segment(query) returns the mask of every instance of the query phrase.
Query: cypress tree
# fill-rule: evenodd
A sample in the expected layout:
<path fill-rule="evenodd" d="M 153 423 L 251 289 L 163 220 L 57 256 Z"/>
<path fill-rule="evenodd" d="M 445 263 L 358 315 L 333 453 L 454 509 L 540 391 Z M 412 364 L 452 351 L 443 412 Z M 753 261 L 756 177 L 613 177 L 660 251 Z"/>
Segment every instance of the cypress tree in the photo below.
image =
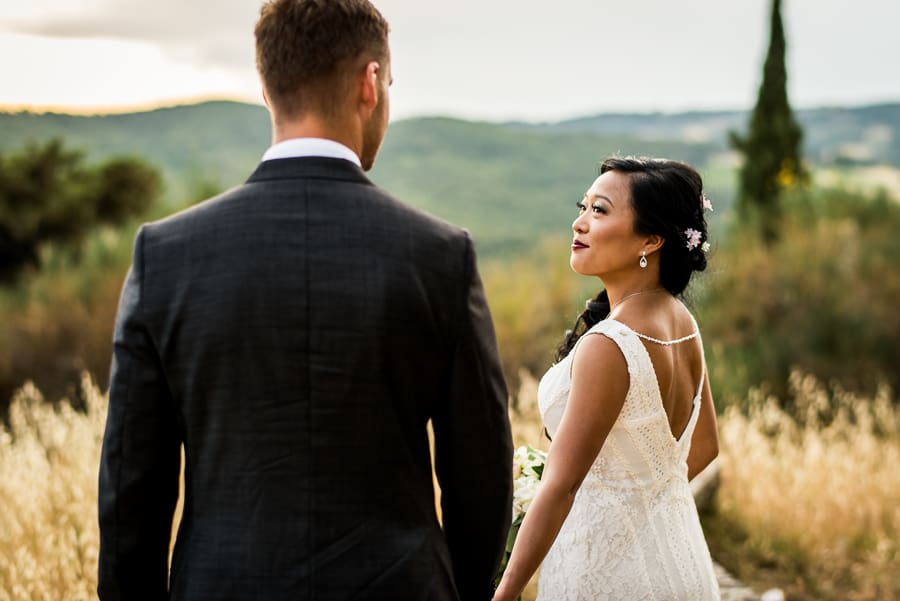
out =
<path fill-rule="evenodd" d="M 730 144 L 744 156 L 744 163 L 740 171 L 738 207 L 742 217 L 756 220 L 762 239 L 768 246 L 777 240 L 781 215 L 780 196 L 783 189 L 804 182 L 807 176 L 802 163 L 802 129 L 794 117 L 787 97 L 787 71 L 785 65 L 785 53 L 786 45 L 781 14 L 781 0 L 772 0 L 770 41 L 756 105 L 752 113 L 747 136 L 742 137 L 732 131 Z"/>

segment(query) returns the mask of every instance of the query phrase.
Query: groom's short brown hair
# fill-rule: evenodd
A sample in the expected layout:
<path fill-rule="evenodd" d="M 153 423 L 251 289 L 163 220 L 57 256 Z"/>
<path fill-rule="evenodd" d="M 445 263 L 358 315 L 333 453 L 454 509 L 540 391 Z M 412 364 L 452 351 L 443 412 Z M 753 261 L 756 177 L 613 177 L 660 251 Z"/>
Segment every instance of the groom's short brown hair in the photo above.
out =
<path fill-rule="evenodd" d="M 339 107 L 346 77 L 362 62 L 389 60 L 388 24 L 378 10 L 367 0 L 270 0 L 263 5 L 255 30 L 257 66 L 269 103 L 280 112 L 290 116 L 313 110 L 331 114 Z"/>

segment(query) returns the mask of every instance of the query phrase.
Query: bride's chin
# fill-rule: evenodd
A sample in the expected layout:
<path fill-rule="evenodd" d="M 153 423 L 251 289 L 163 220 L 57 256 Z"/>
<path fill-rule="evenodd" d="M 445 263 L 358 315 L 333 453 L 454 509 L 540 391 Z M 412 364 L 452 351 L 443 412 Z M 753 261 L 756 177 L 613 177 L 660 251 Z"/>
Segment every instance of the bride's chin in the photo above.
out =
<path fill-rule="evenodd" d="M 578 258 L 573 253 L 569 261 L 571 269 L 576 273 L 582 275 L 590 275 L 585 272 Z"/>

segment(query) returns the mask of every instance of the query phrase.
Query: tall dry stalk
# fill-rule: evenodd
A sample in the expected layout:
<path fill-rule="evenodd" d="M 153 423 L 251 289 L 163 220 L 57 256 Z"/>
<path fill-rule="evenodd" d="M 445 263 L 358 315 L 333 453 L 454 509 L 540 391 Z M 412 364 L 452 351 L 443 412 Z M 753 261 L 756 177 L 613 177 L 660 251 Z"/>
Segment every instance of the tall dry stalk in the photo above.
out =
<path fill-rule="evenodd" d="M 100 446 L 106 411 L 106 399 L 86 377 L 82 384 L 87 410 L 76 413 L 66 401 L 55 408 L 43 400 L 40 393 L 29 383 L 14 395 L 9 414 L 10 426 L 8 431 L 0 430 L 0 580 L 0 601 L 82 601 L 95 598 L 98 545 L 97 509 L 97 480 Z"/>
<path fill-rule="evenodd" d="M 719 512 L 733 523 L 738 523 L 747 537 L 745 545 L 755 555 L 768 557 L 776 564 L 793 566 L 792 582 L 782 582 L 792 599 L 890 600 L 900 598 L 900 412 L 885 387 L 873 398 L 860 398 L 839 389 L 829 390 L 812 377 L 794 373 L 789 381 L 796 408 L 791 416 L 774 400 L 752 392 L 747 414 L 731 406 L 720 419 L 722 483 L 719 493 Z"/>

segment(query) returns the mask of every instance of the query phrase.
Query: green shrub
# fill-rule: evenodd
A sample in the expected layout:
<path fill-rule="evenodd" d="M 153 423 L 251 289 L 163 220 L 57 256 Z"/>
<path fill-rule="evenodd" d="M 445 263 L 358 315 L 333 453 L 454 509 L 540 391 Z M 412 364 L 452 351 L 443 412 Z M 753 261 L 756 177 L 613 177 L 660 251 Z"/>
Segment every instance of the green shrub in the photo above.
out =
<path fill-rule="evenodd" d="M 77 405 L 82 370 L 90 372 L 101 386 L 105 387 L 111 358 L 113 324 L 120 289 L 130 262 L 133 234 L 137 223 L 133 223 L 121 230 L 101 229 L 88 236 L 78 258 L 74 257 L 72 251 L 53 247 L 44 250 L 42 271 L 25 276 L 15 288 L 0 288 L 0 414 L 4 411 L 13 391 L 32 379 L 52 401 L 65 395 Z"/>
<path fill-rule="evenodd" d="M 756 234 L 733 222 L 728 238 L 711 257 L 712 272 L 697 303 L 707 344 L 713 388 L 733 399 L 742 397 L 750 387 L 766 386 L 779 397 L 786 397 L 788 375 L 795 367 L 826 382 L 836 382 L 849 389 L 872 394 L 883 381 L 897 389 L 900 384 L 900 313 L 896 310 L 900 293 L 900 206 L 884 193 L 869 197 L 837 189 L 829 190 L 794 190 L 785 198 L 781 242 L 765 249 L 757 240 Z"/>

